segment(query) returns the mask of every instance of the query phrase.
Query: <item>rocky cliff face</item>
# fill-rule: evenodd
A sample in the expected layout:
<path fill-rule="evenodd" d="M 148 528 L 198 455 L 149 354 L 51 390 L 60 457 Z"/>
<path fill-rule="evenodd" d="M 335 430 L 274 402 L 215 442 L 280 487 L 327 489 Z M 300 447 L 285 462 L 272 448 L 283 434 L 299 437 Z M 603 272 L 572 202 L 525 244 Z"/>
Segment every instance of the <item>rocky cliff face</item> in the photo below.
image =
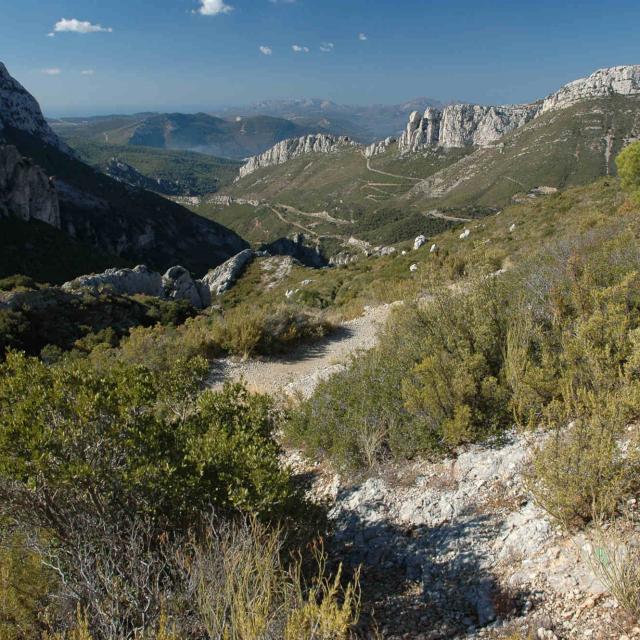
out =
<path fill-rule="evenodd" d="M 598 70 L 586 78 L 576 80 L 565 85 L 557 92 L 543 100 L 540 110 L 540 114 L 553 110 L 565 108 L 583 100 L 597 98 L 603 98 L 614 95 L 621 95 L 625 96 L 640 95 L 640 65 L 624 65 Z"/>
<path fill-rule="evenodd" d="M 542 101 L 524 105 L 488 106 L 462 104 L 449 106 L 441 110 L 430 108 L 422 114 L 416 111 L 411 114 L 405 130 L 399 140 L 399 149 L 401 153 L 415 152 L 432 146 L 451 147 L 475 146 L 482 147 L 492 146 L 503 136 L 548 111 L 566 108 L 582 100 L 607 97 L 613 95 L 640 95 L 640 64 L 599 70 L 588 77 L 573 81 Z"/>
<path fill-rule="evenodd" d="M 0 138 L 4 127 L 10 127 L 34 135 L 46 143 L 70 155 L 71 151 L 67 145 L 62 142 L 49 126 L 41 111 L 39 104 L 25 88 L 9 74 L 5 66 L 0 61 Z"/>
<path fill-rule="evenodd" d="M 263 167 L 279 165 L 299 156 L 310 153 L 333 153 L 350 146 L 360 146 L 345 136 L 338 137 L 326 134 L 317 134 L 304 136 L 299 138 L 292 138 L 281 141 L 260 155 L 251 157 L 240 169 L 239 179 L 244 177 Z"/>
<path fill-rule="evenodd" d="M 0 146 L 0 217 L 12 215 L 26 221 L 36 219 L 56 227 L 60 229 L 61 224 L 59 204 L 57 194 L 48 177 L 39 167 L 21 156 L 17 149 L 12 146 Z"/>

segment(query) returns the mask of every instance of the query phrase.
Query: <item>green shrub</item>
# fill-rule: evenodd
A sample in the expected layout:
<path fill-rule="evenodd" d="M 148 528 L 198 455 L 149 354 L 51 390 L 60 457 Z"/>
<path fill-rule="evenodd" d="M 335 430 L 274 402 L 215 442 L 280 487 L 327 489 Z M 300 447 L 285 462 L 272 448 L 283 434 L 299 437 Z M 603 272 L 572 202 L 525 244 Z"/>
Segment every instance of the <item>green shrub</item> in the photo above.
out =
<path fill-rule="evenodd" d="M 638 488 L 638 452 L 635 446 L 631 446 L 623 453 L 621 442 L 625 420 L 617 398 L 605 394 L 599 397 L 592 393 L 581 392 L 574 400 L 573 414 L 578 416 L 566 426 L 559 424 L 545 443 L 533 454 L 530 487 L 538 503 L 551 515 L 568 528 L 579 527 L 594 519 L 600 521 L 615 515 L 622 501 L 634 490 Z"/>
<path fill-rule="evenodd" d="M 616 158 L 616 165 L 623 187 L 629 191 L 636 202 L 640 204 L 640 142 L 634 142 L 623 149 Z"/>

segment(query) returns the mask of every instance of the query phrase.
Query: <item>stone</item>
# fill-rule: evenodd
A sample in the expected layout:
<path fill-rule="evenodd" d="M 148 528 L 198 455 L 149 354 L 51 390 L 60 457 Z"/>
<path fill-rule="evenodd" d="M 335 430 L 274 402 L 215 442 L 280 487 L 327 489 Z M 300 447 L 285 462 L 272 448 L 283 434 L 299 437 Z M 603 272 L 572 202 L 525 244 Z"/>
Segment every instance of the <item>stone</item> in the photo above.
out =
<path fill-rule="evenodd" d="M 436 253 L 438 249 L 437 245 L 435 243 L 431 245 L 430 249 L 430 253 Z"/>
<path fill-rule="evenodd" d="M 22 156 L 14 146 L 0 146 L 0 215 L 11 216 L 27 221 L 34 219 L 44 222 L 57 228 L 61 228 L 60 210 L 58 196 L 48 177 L 41 168 Z"/>
<path fill-rule="evenodd" d="M 365 158 L 369 158 L 385 153 L 389 147 L 393 144 L 397 142 L 397 138 L 393 137 L 388 137 L 381 141 L 375 142 L 365 147 L 363 151 Z"/>
<path fill-rule="evenodd" d="M 0 63 L 0 134 L 5 126 L 23 131 L 40 139 L 47 144 L 69 155 L 73 155 L 71 149 L 64 143 L 58 137 L 49 126 L 35 98 L 16 80 L 10 75 L 4 64 Z"/>
<path fill-rule="evenodd" d="M 413 246 L 413 250 L 417 250 L 421 248 L 427 241 L 426 237 L 424 235 L 420 235 L 415 238 Z"/>
<path fill-rule="evenodd" d="M 418 265 L 415 263 L 413 263 L 409 268 L 410 272 L 416 272 L 418 269 Z"/>
<path fill-rule="evenodd" d="M 238 180 L 243 178 L 261 168 L 279 165 L 299 156 L 312 153 L 335 153 L 346 148 L 360 146 L 346 136 L 335 136 L 327 134 L 316 134 L 283 140 L 261 154 L 249 158 L 239 171 Z"/>
<path fill-rule="evenodd" d="M 398 140 L 398 149 L 401 154 L 417 152 L 434 147 L 463 147 L 467 146 L 486 147 L 494 146 L 501 137 L 545 113 L 565 108 L 584 100 L 620 95 L 626 96 L 640 95 L 640 65 L 627 65 L 598 70 L 586 78 L 578 79 L 563 86 L 560 90 L 541 101 L 530 104 L 493 106 L 486 106 L 474 104 L 456 104 L 448 106 L 441 110 L 429 108 L 421 115 L 417 110 L 411 113 L 405 130 Z"/>
<path fill-rule="evenodd" d="M 516 225 L 514 222 L 509 228 L 509 232 L 511 232 L 515 231 L 516 227 Z"/>
<path fill-rule="evenodd" d="M 464 239 L 468 238 L 470 234 L 470 230 L 468 229 L 466 229 L 459 235 L 459 239 Z"/>
<path fill-rule="evenodd" d="M 207 288 L 212 298 L 220 295 L 229 289 L 235 282 L 246 266 L 254 258 L 254 252 L 250 249 L 245 249 L 214 269 L 208 272 L 200 281 L 203 286 Z"/>

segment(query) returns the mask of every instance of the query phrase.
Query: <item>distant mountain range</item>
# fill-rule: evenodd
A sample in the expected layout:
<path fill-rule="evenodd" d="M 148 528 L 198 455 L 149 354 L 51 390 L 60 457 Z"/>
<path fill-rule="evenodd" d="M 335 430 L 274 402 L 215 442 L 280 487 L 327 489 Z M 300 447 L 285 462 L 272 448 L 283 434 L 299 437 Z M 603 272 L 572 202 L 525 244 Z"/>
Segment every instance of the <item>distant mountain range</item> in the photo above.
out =
<path fill-rule="evenodd" d="M 89 142 L 114 145 L 141 146 L 158 149 L 191 151 L 224 158 L 239 160 L 262 153 L 282 140 L 318 133 L 349 137 L 358 142 L 367 143 L 401 132 L 411 111 L 424 110 L 428 107 L 443 108 L 442 102 L 427 98 L 419 98 L 399 105 L 350 106 L 341 105 L 325 100 L 296 100 L 268 101 L 242 107 L 231 107 L 215 113 L 149 113 L 52 119 L 48 122 L 55 133 L 73 146 Z"/>
<path fill-rule="evenodd" d="M 58 135 L 72 144 L 76 141 L 85 142 L 89 141 L 116 145 L 141 146 L 158 149 L 191 151 L 231 159 L 241 159 L 261 153 L 283 139 L 315 133 L 319 123 L 299 124 L 287 119 L 261 115 L 226 119 L 202 113 L 194 114 L 144 114 L 125 116 L 104 116 L 84 118 L 68 118 L 50 121 L 51 127 Z"/>
<path fill-rule="evenodd" d="M 368 143 L 390 136 L 399 134 L 405 126 L 409 114 L 414 111 L 425 111 L 428 107 L 441 108 L 449 104 L 427 97 L 420 97 L 406 102 L 392 105 L 342 105 L 328 100 L 318 99 L 272 100 L 258 102 L 247 106 L 230 107 L 213 113 L 222 117 L 231 118 L 238 116 L 251 116 L 264 115 L 287 119 L 305 128 L 313 129 L 312 133 L 329 133 L 335 135 L 346 135 L 359 142 Z"/>

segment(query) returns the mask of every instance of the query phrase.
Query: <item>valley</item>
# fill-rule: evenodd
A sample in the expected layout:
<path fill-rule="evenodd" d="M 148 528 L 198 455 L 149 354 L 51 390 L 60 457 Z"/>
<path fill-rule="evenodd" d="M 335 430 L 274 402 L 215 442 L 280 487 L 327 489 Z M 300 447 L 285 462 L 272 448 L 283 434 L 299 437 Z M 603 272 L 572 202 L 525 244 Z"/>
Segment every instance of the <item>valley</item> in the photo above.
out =
<path fill-rule="evenodd" d="M 640 465 L 640 64 L 601 69 L 529 104 L 487 106 L 426 99 L 382 107 L 347 107 L 328 101 L 271 101 L 212 114 L 147 113 L 46 120 L 35 98 L 0 63 L 0 638 L 21 640 L 629 640 L 640 635 Z"/>

